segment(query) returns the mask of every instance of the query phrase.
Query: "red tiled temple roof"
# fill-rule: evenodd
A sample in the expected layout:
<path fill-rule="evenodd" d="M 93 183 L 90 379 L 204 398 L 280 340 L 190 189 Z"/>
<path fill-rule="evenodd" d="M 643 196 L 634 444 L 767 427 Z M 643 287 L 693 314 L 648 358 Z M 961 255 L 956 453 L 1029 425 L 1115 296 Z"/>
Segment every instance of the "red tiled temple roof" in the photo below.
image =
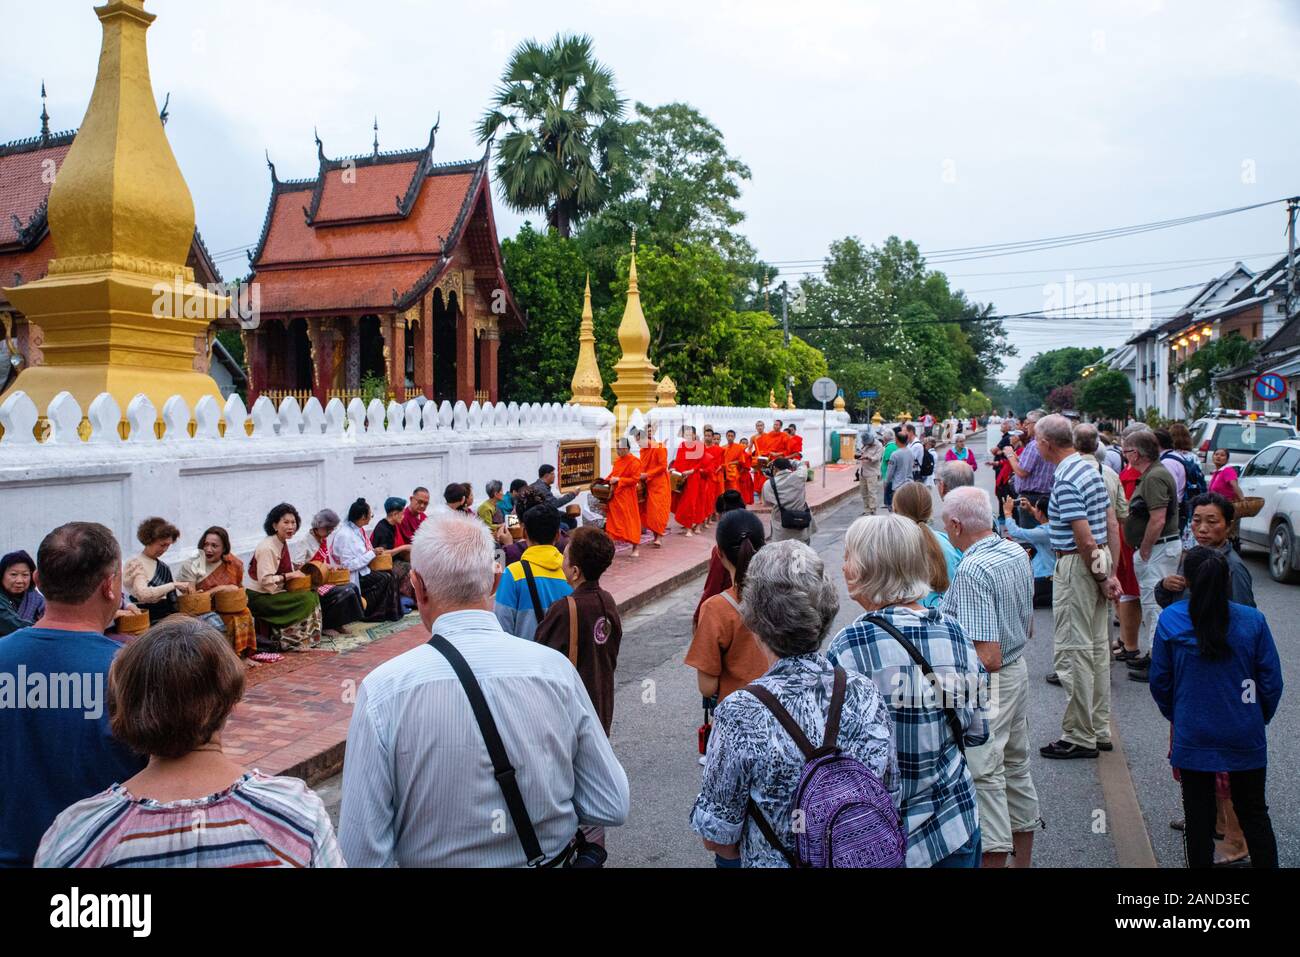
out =
<path fill-rule="evenodd" d="M 433 131 L 427 146 L 418 150 L 336 159 L 327 158 L 317 140 L 319 169 L 315 178 L 280 182 L 271 163 L 272 190 L 261 237 L 252 258 L 254 278 L 261 288 L 261 309 L 266 315 L 386 312 L 411 305 L 453 265 L 494 273 L 497 287 L 505 284 L 490 203 L 488 152 L 478 161 L 433 165 Z M 522 326 L 522 317 L 507 289 L 508 320 Z"/>
<path fill-rule="evenodd" d="M 367 262 L 348 265 L 302 266 L 290 269 L 275 269 L 259 272 L 256 277 L 259 289 L 261 311 L 271 314 L 309 312 L 315 308 L 347 312 L 359 311 L 392 310 L 394 293 L 401 293 L 415 285 L 428 269 L 428 262 L 421 260 L 405 262 Z"/>

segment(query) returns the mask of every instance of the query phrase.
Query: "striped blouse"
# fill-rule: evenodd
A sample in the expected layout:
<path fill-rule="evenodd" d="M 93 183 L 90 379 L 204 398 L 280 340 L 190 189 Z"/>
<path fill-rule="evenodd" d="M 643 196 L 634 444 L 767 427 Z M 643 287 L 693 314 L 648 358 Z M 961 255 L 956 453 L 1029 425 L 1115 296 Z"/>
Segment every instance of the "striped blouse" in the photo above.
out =
<path fill-rule="evenodd" d="M 224 791 L 204 798 L 163 803 L 133 796 L 120 784 L 70 806 L 59 815 L 43 837 L 33 865 L 39 867 L 346 867 L 325 807 L 316 794 L 297 778 L 269 776 L 253 769 Z"/>

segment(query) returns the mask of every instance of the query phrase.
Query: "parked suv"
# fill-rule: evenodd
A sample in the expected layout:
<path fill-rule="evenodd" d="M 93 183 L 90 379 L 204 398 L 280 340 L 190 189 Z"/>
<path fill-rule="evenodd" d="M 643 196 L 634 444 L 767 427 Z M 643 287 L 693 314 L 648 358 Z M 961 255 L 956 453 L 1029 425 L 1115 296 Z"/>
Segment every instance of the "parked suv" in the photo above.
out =
<path fill-rule="evenodd" d="M 1264 506 L 1257 515 L 1240 519 L 1239 533 L 1241 540 L 1268 548 L 1270 576 L 1278 582 L 1294 582 L 1300 580 L 1300 497 L 1300 440 L 1288 439 L 1271 445 L 1253 457 L 1241 472 L 1239 483 L 1243 496 L 1263 498 Z"/>
<path fill-rule="evenodd" d="M 1277 441 L 1297 438 L 1297 430 L 1290 424 L 1282 421 L 1278 413 L 1256 413 L 1240 410 L 1214 409 L 1210 415 L 1193 423 L 1190 429 L 1193 446 L 1203 464 L 1203 470 L 1208 476 L 1213 469 L 1212 453 L 1219 448 L 1226 448 L 1229 453 L 1229 464 L 1239 466 L 1247 462 L 1259 452 Z"/>

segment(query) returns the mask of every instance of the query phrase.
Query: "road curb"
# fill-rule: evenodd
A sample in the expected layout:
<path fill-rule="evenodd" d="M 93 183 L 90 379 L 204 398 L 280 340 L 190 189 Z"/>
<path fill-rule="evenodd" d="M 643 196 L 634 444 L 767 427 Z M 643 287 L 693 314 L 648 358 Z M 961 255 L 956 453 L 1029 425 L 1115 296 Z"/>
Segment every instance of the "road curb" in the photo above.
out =
<path fill-rule="evenodd" d="M 1108 828 L 1115 851 L 1117 866 L 1125 868 L 1158 868 L 1152 844 L 1127 760 L 1117 719 L 1112 711 L 1111 720 L 1111 736 L 1113 751 L 1098 754 L 1098 775 L 1102 789 Z"/>

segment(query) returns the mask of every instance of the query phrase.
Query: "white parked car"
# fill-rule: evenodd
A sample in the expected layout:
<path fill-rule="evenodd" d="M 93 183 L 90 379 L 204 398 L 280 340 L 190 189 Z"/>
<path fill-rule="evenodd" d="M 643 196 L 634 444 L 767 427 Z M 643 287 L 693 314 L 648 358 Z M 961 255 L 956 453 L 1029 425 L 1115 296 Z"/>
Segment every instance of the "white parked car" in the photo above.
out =
<path fill-rule="evenodd" d="M 1287 439 L 1273 444 L 1253 457 L 1241 472 L 1239 482 L 1243 496 L 1263 498 L 1265 504 L 1257 515 L 1240 519 L 1239 533 L 1241 540 L 1267 548 L 1269 555 L 1269 569 L 1272 579 L 1281 582 L 1300 582 L 1300 439 Z"/>
<path fill-rule="evenodd" d="M 1193 446 L 1207 475 L 1212 468 L 1213 452 L 1224 447 L 1229 451 L 1229 464 L 1239 468 L 1256 454 L 1277 441 L 1297 438 L 1297 430 L 1275 413 L 1252 413 L 1242 410 L 1214 409 L 1209 416 L 1195 421 L 1190 427 Z"/>

